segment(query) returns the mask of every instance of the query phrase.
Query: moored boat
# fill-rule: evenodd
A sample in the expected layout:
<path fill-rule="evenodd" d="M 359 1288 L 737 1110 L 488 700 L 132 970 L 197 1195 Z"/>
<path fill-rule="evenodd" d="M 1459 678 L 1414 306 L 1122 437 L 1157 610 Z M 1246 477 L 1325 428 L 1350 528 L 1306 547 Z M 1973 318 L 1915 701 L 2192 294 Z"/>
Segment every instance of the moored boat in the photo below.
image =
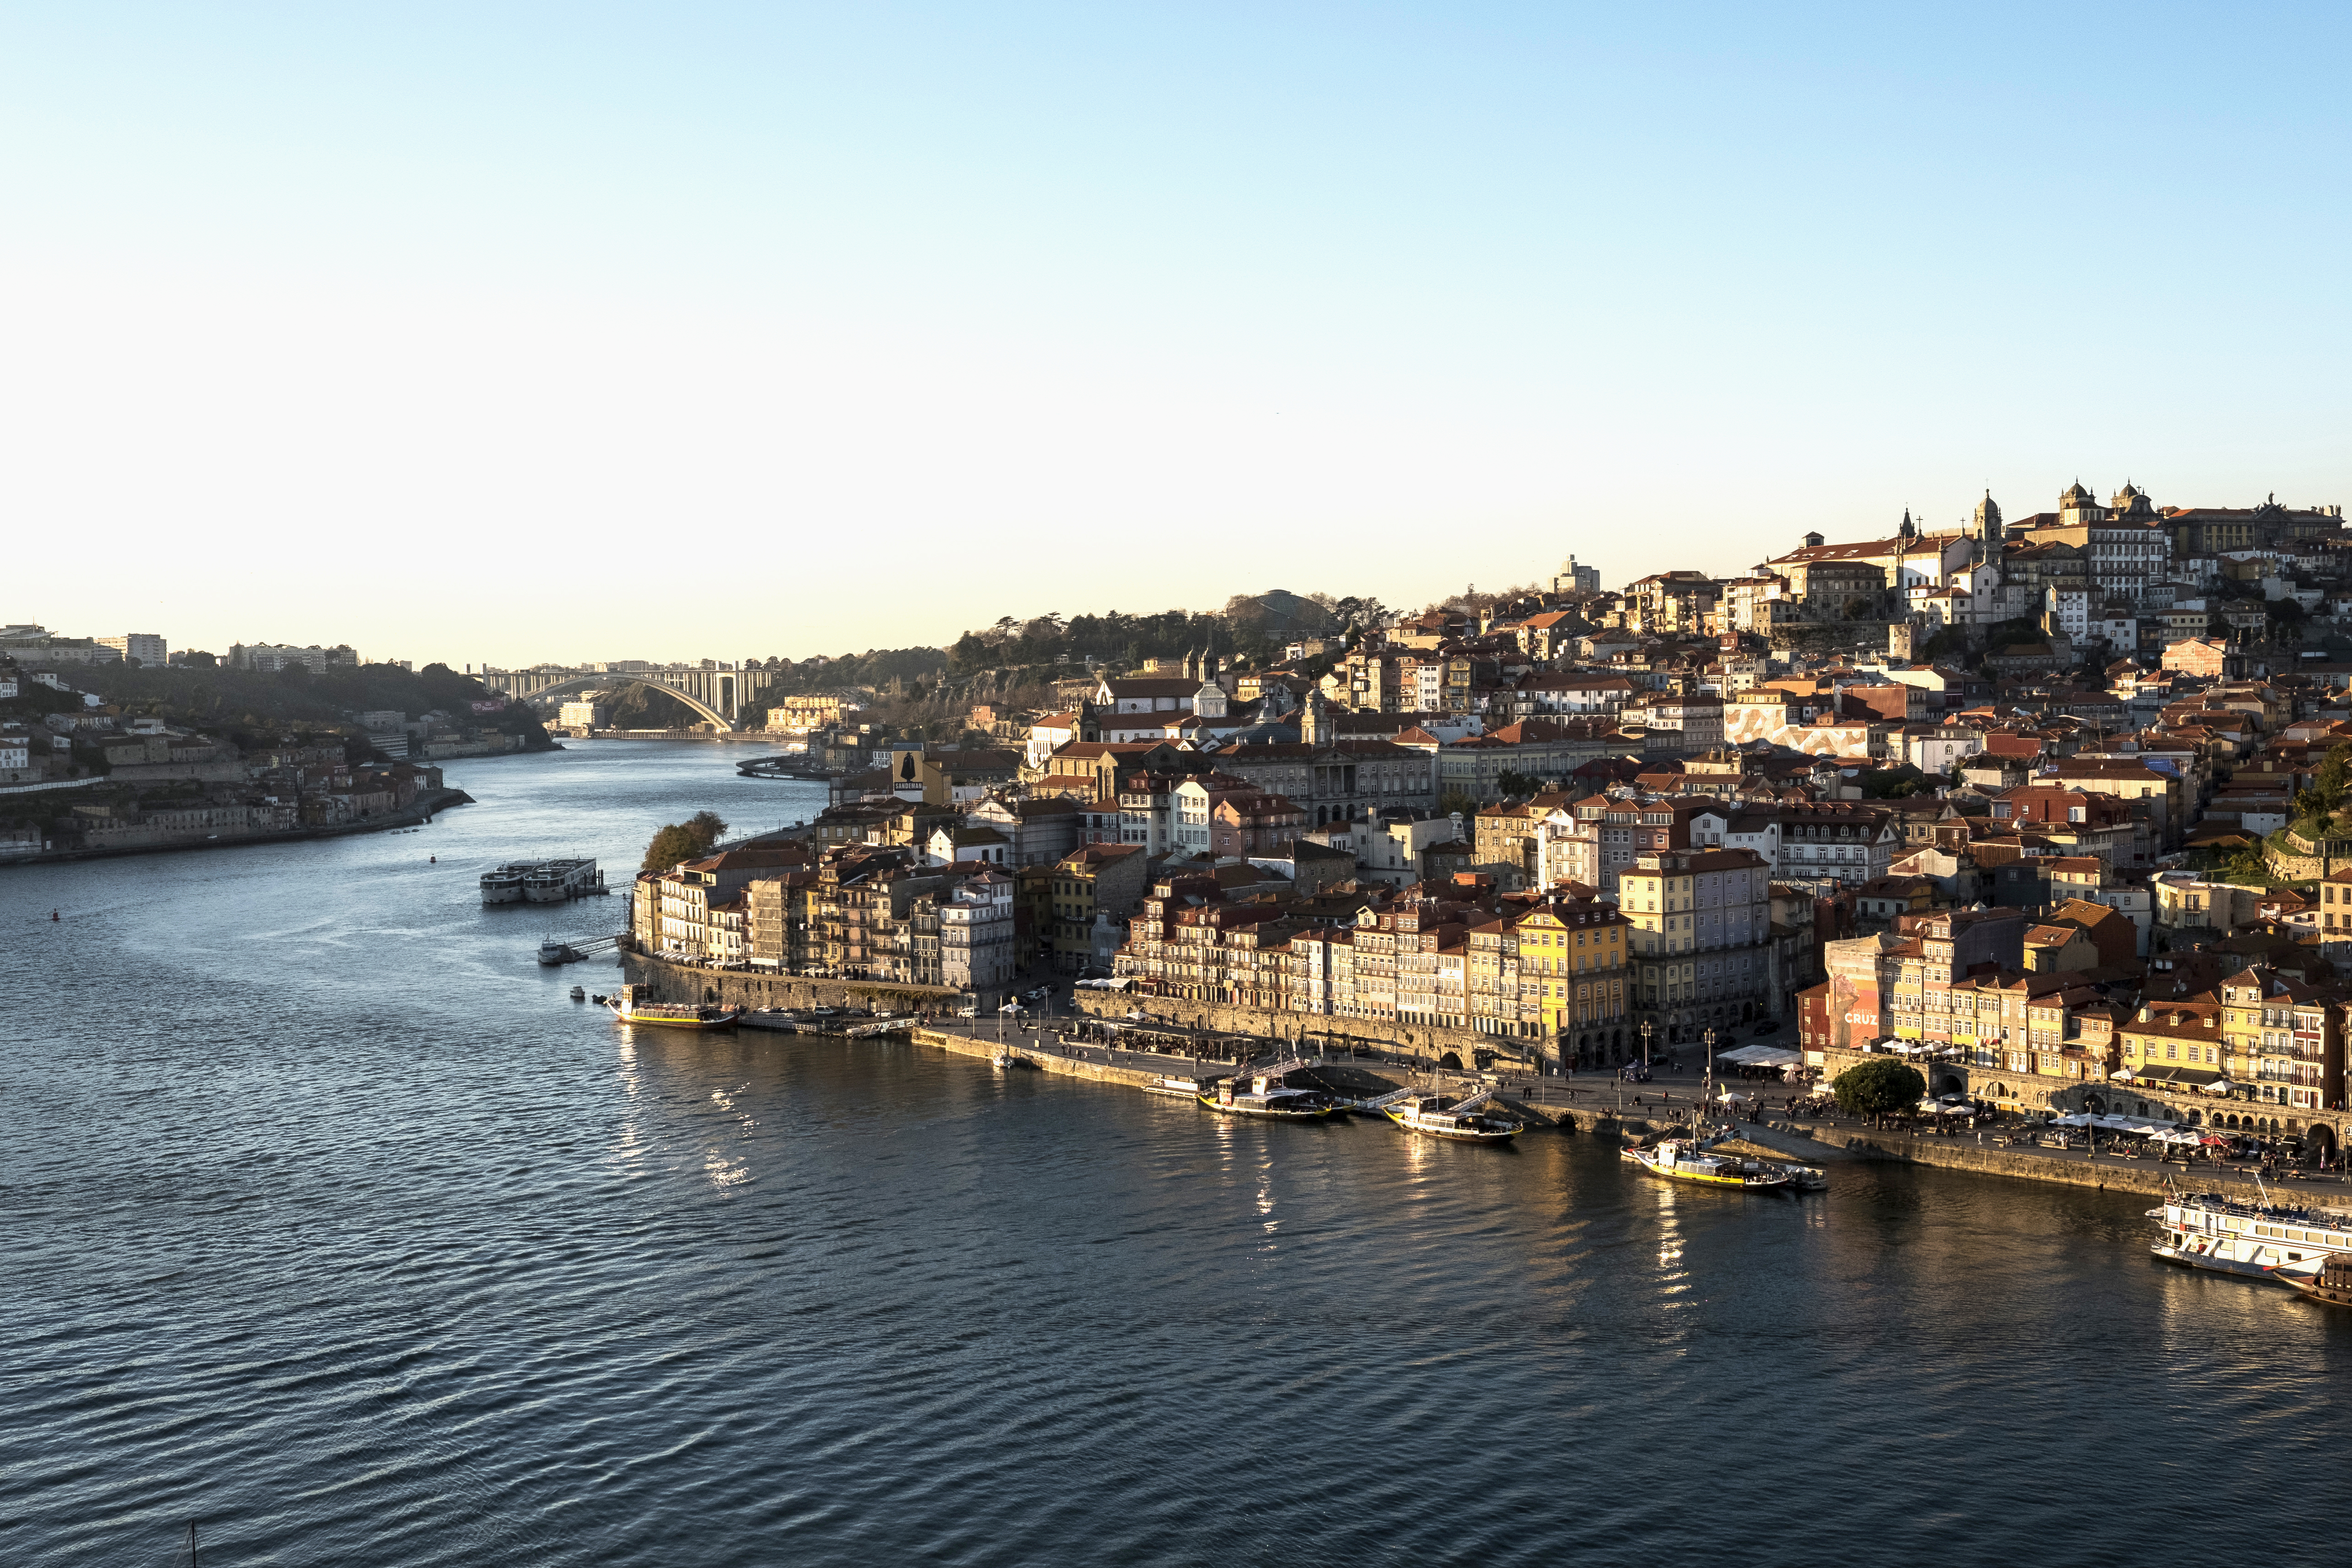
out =
<path fill-rule="evenodd" d="M 1223 1113 L 1297 1121 L 1318 1120 L 1331 1117 L 1340 1109 L 1331 1096 L 1322 1091 L 1290 1087 L 1283 1082 L 1288 1071 L 1307 1064 L 1293 1062 L 1225 1081 L 1196 1095 L 1202 1104 Z"/>
<path fill-rule="evenodd" d="M 646 1001 L 636 998 L 635 986 L 624 986 L 619 995 L 607 1000 L 606 1004 L 619 1021 L 631 1024 L 707 1030 L 731 1027 L 740 1016 L 740 1009 L 700 1004 L 674 1004 Z"/>
<path fill-rule="evenodd" d="M 2161 1261 L 2255 1279 L 2282 1278 L 2286 1283 L 2312 1274 L 2331 1253 L 2352 1251 L 2352 1213 L 2265 1202 L 2247 1203 L 2216 1193 L 2169 1196 L 2165 1206 L 2147 1212 L 2159 1225 L 2159 1239 L 2150 1249 Z"/>
<path fill-rule="evenodd" d="M 1218 1081 L 1218 1077 L 1199 1078 L 1179 1075 L 1164 1075 L 1142 1085 L 1147 1092 L 1171 1097 L 1197 1099 Z"/>
<path fill-rule="evenodd" d="M 511 862 L 498 867 L 479 878 L 481 902 L 486 906 L 523 902 L 525 880 L 534 868 L 531 862 Z"/>
<path fill-rule="evenodd" d="M 2331 1255 L 2312 1274 L 2290 1280 L 2295 1289 L 2309 1299 L 2335 1306 L 2352 1307 L 2352 1256 Z"/>
<path fill-rule="evenodd" d="M 1689 1138 L 1668 1138 L 1650 1149 L 1627 1145 L 1621 1155 L 1655 1176 L 1703 1185 L 1754 1190 L 1790 1191 L 1794 1185 L 1790 1173 L 1776 1164 L 1744 1156 L 1706 1152 L 1701 1141 Z"/>
<path fill-rule="evenodd" d="M 1380 1108 L 1391 1120 L 1409 1132 L 1454 1141 L 1492 1144 L 1507 1143 L 1523 1131 L 1523 1124 L 1515 1119 L 1483 1113 L 1482 1109 L 1492 1097 L 1491 1089 L 1457 1101 L 1446 1095 L 1393 1097 Z"/>

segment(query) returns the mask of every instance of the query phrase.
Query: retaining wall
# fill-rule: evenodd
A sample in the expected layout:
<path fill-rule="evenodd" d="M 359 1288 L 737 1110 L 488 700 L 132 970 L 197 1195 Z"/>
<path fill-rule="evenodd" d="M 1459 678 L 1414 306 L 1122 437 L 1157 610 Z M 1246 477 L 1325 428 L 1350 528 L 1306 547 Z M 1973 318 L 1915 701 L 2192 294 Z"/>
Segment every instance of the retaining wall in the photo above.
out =
<path fill-rule="evenodd" d="M 1089 1016 L 1120 1021 L 1130 1009 L 1141 1009 L 1151 1020 L 1255 1038 L 1312 1043 L 1323 1040 L 1375 1043 L 1434 1063 L 1452 1051 L 1466 1066 L 1475 1065 L 1478 1053 L 1533 1066 L 1536 1042 L 1435 1026 L 1406 1025 L 1379 1019 L 1338 1018 L 1114 991 L 1080 990 L 1075 993 L 1076 1009 Z"/>
<path fill-rule="evenodd" d="M 750 1008 L 859 1007 L 892 1012 L 938 1010 L 951 1007 L 960 993 L 949 988 L 881 982 L 852 981 L 784 976 L 761 971 L 718 970 L 624 952 L 621 965 L 623 977 L 652 1000 Z"/>

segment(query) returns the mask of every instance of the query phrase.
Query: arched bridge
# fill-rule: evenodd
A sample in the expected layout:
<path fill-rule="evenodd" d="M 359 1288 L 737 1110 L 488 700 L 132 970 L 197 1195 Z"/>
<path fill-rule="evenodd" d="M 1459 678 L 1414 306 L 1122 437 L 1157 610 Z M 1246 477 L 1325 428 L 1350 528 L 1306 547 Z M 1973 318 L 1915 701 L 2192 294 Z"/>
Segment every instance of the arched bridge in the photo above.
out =
<path fill-rule="evenodd" d="M 596 674 L 576 677 L 533 690 L 520 699 L 549 714 L 555 710 L 565 697 L 589 691 L 615 692 L 632 686 L 646 686 L 688 706 L 723 730 L 732 731 L 736 722 L 680 688 L 644 675 L 620 674 Z"/>

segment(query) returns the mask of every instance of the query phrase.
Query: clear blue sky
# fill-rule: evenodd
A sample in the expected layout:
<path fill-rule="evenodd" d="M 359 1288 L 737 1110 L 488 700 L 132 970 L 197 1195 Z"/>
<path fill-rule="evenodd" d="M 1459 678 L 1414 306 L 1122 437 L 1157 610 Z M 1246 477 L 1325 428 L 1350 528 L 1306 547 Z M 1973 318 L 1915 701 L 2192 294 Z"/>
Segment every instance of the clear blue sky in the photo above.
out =
<path fill-rule="evenodd" d="M 2343 7 L 958 6 L 89 6 L 0 11 L 0 616 L 84 633 L 159 630 L 176 645 L 325 639 L 415 660 L 743 656 L 943 641 L 1003 614 L 1213 606 L 1241 589 L 1375 592 L 1394 604 L 1544 576 L 1571 549 L 1614 583 L 1651 569 L 1742 569 L 1811 528 L 1857 538 L 1901 515 L 1956 520 L 1988 484 L 2012 515 L 2045 507 L 2077 476 L 2104 493 L 2132 477 L 2163 504 L 2347 501 L 2346 18 Z"/>

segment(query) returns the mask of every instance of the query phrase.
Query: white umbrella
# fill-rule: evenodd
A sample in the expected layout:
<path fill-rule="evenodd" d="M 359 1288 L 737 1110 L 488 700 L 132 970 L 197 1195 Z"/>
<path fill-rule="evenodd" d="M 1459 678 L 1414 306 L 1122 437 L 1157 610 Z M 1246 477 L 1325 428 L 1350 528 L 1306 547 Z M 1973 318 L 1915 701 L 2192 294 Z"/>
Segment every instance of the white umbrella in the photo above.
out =
<path fill-rule="evenodd" d="M 2133 1071 L 2127 1068 L 2116 1070 L 2110 1074 L 2111 1079 L 2126 1081 L 2132 1080 L 2135 1076 Z"/>
<path fill-rule="evenodd" d="M 1718 1102 L 1725 1103 L 1744 1103 L 1749 1102 L 1750 1096 L 1727 1090 L 1718 1094 Z"/>
<path fill-rule="evenodd" d="M 2224 1078 L 2217 1080 L 2206 1086 L 2209 1092 L 2226 1093 L 2233 1090 L 2235 1085 Z"/>

